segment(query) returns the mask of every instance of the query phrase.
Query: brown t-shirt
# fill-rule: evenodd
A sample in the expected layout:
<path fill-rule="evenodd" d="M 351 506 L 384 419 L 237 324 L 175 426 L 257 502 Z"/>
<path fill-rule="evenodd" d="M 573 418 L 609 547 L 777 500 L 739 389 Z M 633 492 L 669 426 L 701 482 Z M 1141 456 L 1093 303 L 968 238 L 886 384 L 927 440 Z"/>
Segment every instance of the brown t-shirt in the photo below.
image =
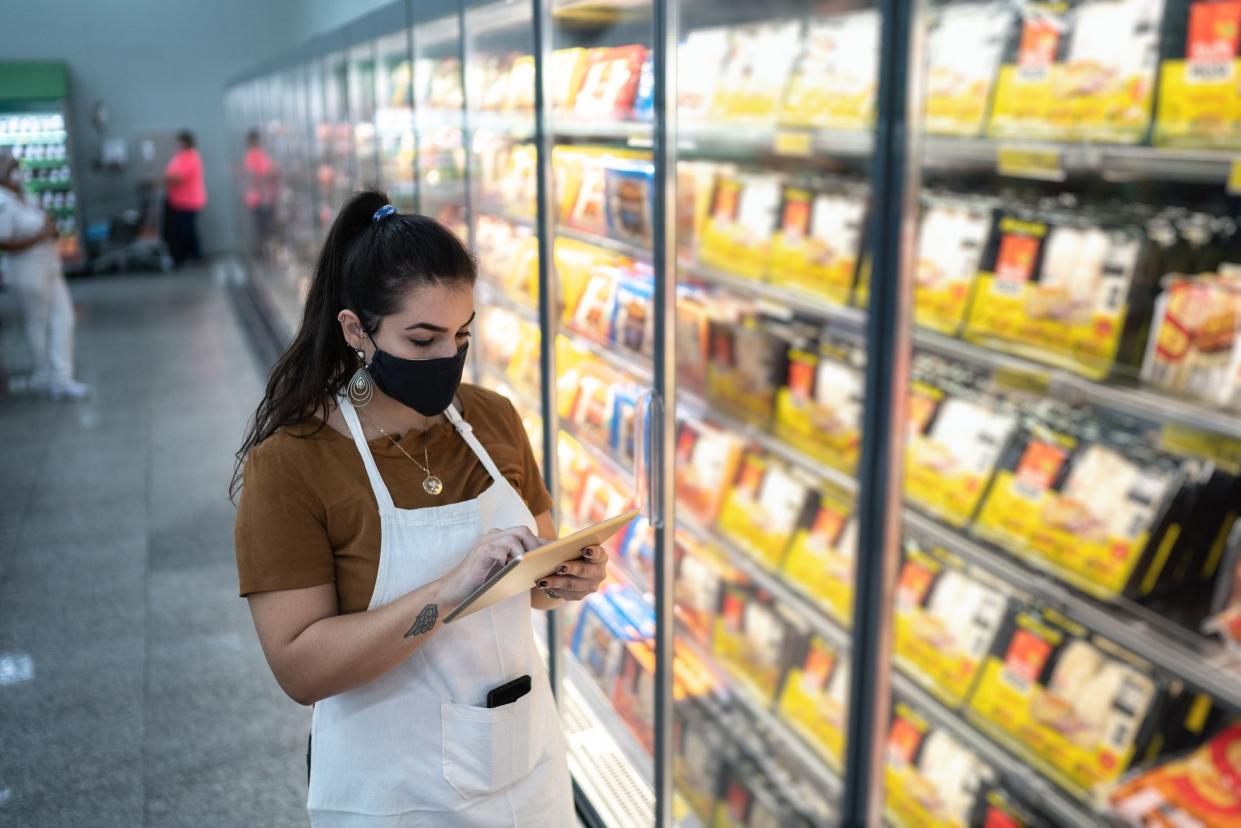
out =
<path fill-rule="evenodd" d="M 335 583 L 340 613 L 362 612 L 369 606 L 378 570 L 381 531 L 377 504 L 355 441 L 326 425 L 316 431 L 317 422 L 279 431 L 252 450 L 245 465 L 235 533 L 235 545 L 241 595 Z M 384 436 L 368 443 L 397 509 L 416 509 L 476 499 L 493 482 L 485 468 L 447 420 L 432 427 L 426 434 L 431 469 L 444 483 L 440 496 L 429 496 L 421 486 L 426 475 Z M 508 399 L 490 390 L 463 384 L 458 391 L 459 410 L 500 470 L 536 516 L 549 510 L 552 504 L 520 417 Z M 400 443 L 411 456 L 423 460 L 423 432 L 409 432 Z"/>

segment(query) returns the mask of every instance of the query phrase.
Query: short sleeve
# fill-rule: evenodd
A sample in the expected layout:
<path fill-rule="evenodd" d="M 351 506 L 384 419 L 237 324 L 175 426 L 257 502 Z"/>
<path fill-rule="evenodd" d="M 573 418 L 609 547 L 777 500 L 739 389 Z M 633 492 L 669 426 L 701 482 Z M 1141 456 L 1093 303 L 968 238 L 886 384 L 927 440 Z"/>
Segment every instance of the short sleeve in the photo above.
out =
<path fill-rule="evenodd" d="M 16 206 L 13 199 L 0 195 L 0 243 L 8 244 L 16 240 Z"/>
<path fill-rule="evenodd" d="M 317 496 L 306 486 L 304 479 L 284 452 L 278 435 L 251 451 L 244 468 L 235 532 L 235 550 L 241 595 L 270 591 L 305 588 L 335 582 L 335 560 L 325 526 L 324 508 Z"/>
<path fill-rule="evenodd" d="M 514 439 L 518 447 L 522 471 L 521 494 L 532 514 L 536 517 L 552 509 L 552 499 L 547 489 L 528 435 L 520 415 L 510 401 L 506 399 L 507 405 L 507 413 Z"/>

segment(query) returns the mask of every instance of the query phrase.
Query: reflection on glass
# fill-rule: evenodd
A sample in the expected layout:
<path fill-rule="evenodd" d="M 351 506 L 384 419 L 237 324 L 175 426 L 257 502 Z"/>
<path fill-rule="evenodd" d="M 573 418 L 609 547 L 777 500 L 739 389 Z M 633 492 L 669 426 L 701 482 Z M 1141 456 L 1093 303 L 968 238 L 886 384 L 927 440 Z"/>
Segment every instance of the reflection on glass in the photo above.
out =
<path fill-rule="evenodd" d="M 379 62 L 376 74 L 376 110 L 375 119 L 380 169 L 380 183 L 400 212 L 411 213 L 416 208 L 415 183 L 416 143 L 414 134 L 413 95 L 413 63 L 408 52 L 408 32 L 400 32 L 381 39 L 379 43 Z"/>

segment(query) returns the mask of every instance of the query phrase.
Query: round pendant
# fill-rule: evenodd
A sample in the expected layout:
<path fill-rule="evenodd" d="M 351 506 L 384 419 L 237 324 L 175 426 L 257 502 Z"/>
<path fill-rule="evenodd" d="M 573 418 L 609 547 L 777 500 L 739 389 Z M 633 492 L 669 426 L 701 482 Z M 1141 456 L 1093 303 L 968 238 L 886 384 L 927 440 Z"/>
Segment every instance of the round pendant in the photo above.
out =
<path fill-rule="evenodd" d="M 423 489 L 430 495 L 435 496 L 440 494 L 443 489 L 443 482 L 436 476 L 430 474 L 423 482 Z"/>

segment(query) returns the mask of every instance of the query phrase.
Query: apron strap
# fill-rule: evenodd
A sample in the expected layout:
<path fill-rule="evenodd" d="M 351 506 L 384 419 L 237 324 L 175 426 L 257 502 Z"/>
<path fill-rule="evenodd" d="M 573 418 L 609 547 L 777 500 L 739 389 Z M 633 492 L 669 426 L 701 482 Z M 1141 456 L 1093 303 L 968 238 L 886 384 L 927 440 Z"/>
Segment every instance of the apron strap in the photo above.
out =
<path fill-rule="evenodd" d="M 369 446 L 365 440 L 364 433 L 354 406 L 348 398 L 342 395 L 338 400 L 338 406 L 347 424 L 356 446 L 361 456 L 381 514 L 395 511 L 395 507 L 389 491 L 380 474 Z"/>
<path fill-rule="evenodd" d="M 474 434 L 472 426 L 465 421 L 452 404 L 444 412 L 449 421 L 453 424 L 457 431 L 478 458 L 494 481 L 498 483 L 506 481 L 489 454 Z"/>

